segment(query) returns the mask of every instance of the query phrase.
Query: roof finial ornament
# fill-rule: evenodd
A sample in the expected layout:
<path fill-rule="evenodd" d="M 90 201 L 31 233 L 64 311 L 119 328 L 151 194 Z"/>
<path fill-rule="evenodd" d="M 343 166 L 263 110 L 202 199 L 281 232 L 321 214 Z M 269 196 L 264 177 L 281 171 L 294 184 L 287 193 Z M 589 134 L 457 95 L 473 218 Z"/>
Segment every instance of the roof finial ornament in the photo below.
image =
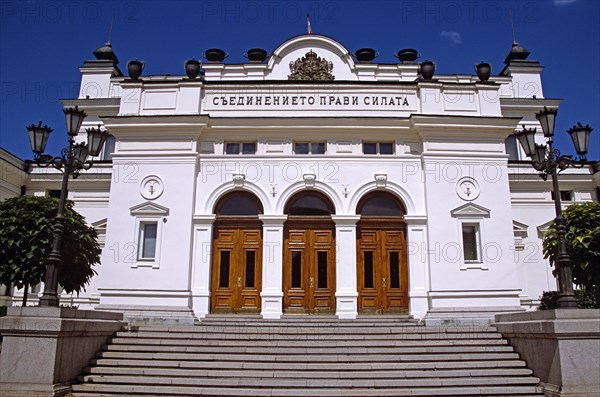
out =
<path fill-rule="evenodd" d="M 110 41 L 111 39 L 112 31 L 115 19 L 115 15 L 116 13 L 114 9 L 113 8 L 113 13 L 110 26 L 109 29 L 108 37 L 107 41 L 105 45 L 109 47 L 111 47 Z"/>
<path fill-rule="evenodd" d="M 518 42 L 516 40 L 515 30 L 513 17 L 511 8 L 510 10 L 509 8 L 509 13 L 511 25 L 512 30 L 513 42 L 513 47 L 518 46 Z"/>
<path fill-rule="evenodd" d="M 311 27 L 309 14 L 307 13 L 306 21 L 307 23 L 307 34 L 313 34 L 312 28 Z"/>
<path fill-rule="evenodd" d="M 504 63 L 508 65 L 513 61 L 521 61 L 526 60 L 530 53 L 527 49 L 520 46 L 516 39 L 514 23 L 512 12 L 513 11 L 509 9 L 510 20 L 511 24 L 513 39 L 513 43 L 511 49 L 509 53 L 506 57 Z"/>

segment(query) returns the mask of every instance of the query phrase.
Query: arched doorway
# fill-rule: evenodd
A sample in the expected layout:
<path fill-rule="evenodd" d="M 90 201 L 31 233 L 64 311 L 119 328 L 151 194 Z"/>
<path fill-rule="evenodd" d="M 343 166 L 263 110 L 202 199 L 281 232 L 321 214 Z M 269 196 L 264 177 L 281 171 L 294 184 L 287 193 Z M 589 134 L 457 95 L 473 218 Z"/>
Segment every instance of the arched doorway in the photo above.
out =
<path fill-rule="evenodd" d="M 260 298 L 262 275 L 262 223 L 257 217 L 264 212 L 260 201 L 251 193 L 241 191 L 230 193 L 221 198 L 215 208 L 216 218 L 213 235 L 213 251 L 211 285 L 211 312 L 228 312 L 232 313 L 243 312 L 259 312 L 261 304 Z"/>
<path fill-rule="evenodd" d="M 357 274 L 358 308 L 359 312 L 366 313 L 408 312 L 408 277 L 406 243 L 406 227 L 404 221 L 404 206 L 395 196 L 386 192 L 374 192 L 363 197 L 358 204 L 356 213 L 361 216 L 357 226 Z"/>
<path fill-rule="evenodd" d="M 284 229 L 283 282 L 284 298 L 283 307 L 285 312 L 312 313 L 331 313 L 335 311 L 335 228 L 331 216 L 335 212 L 333 204 L 327 197 L 316 191 L 305 191 L 292 196 L 283 210 L 288 215 Z"/>

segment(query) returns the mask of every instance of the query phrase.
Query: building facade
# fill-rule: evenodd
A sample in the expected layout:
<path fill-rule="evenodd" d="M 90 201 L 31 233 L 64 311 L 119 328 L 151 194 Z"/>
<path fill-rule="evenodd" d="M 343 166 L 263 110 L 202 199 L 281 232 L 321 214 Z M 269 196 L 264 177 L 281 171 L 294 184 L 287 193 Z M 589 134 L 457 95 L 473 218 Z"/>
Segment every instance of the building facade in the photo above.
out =
<path fill-rule="evenodd" d="M 279 318 L 283 313 L 334 314 L 341 318 L 355 318 L 358 314 L 405 313 L 430 321 L 489 319 L 493 313 L 535 308 L 543 290 L 556 289 L 555 281 L 541 253 L 541 235 L 554 216 L 550 183 L 540 180 L 511 134 L 518 128 L 539 126 L 533 114 L 545 107 L 558 107 L 560 100 L 543 97 L 540 62 L 527 60 L 528 51 L 514 44 L 501 73 L 485 82 L 470 74 L 424 76 L 414 61 L 389 64 L 358 61 L 342 44 L 322 35 L 301 35 L 283 42 L 265 61 L 242 64 L 204 63 L 202 78 L 180 76 L 145 76 L 134 80 L 123 76 L 110 45 L 96 50 L 96 59 L 84 62 L 79 98 L 63 101 L 65 106 L 78 106 L 88 113 L 82 129 L 101 124 L 113 135 L 97 165 L 70 183 L 69 197 L 91 225 L 99 230 L 103 252 L 97 275 L 84 293 L 71 299 L 82 307 L 124 311 L 130 317 L 164 319 L 185 322 L 213 313 L 259 313 L 266 318 Z M 564 172 L 561 179 L 565 204 L 598 199 L 599 174 L 588 167 Z M 59 188 L 59 175 L 49 169 L 30 168 L 25 193 L 42 195 Z"/>

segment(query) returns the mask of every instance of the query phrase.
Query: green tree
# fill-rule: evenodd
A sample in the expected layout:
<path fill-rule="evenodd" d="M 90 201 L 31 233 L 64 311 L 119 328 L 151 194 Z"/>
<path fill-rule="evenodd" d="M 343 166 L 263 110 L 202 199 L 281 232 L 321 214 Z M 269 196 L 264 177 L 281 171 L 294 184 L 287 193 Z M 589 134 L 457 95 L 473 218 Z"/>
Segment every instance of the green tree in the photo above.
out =
<path fill-rule="evenodd" d="M 571 205 L 562 212 L 566 223 L 566 233 L 565 238 L 568 252 L 572 261 L 573 276 L 574 284 L 581 287 L 594 290 L 596 295 L 596 302 L 600 302 L 600 203 L 589 202 Z M 543 239 L 543 250 L 545 258 L 549 258 L 551 266 L 555 265 L 558 255 L 558 242 L 555 222 L 553 221 Z M 557 272 L 555 268 L 554 272 L 555 276 Z"/>
<path fill-rule="evenodd" d="M 46 272 L 45 262 L 52 249 L 54 220 L 58 207 L 58 199 L 49 197 L 20 196 L 0 202 L 0 283 L 21 288 L 36 284 L 43 280 Z M 80 292 L 96 273 L 92 265 L 99 263 L 101 250 L 97 241 L 97 231 L 85 223 L 85 218 L 74 210 L 72 201 L 67 201 L 65 208 L 65 225 L 61 248 L 63 263 L 59 269 L 59 283 L 67 293 Z"/>

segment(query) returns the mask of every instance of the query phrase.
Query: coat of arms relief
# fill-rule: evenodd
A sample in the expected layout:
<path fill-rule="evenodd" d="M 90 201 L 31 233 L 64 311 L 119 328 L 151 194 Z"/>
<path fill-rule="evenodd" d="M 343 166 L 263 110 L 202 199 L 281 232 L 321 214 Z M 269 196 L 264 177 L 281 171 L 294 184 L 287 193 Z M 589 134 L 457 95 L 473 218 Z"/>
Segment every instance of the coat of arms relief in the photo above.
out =
<path fill-rule="evenodd" d="M 331 72 L 333 68 L 333 63 L 323 58 L 318 57 L 316 53 L 311 50 L 302 57 L 294 61 L 290 62 L 290 69 L 291 73 L 288 77 L 288 80 L 308 80 L 329 81 L 334 80 L 334 76 Z"/>

